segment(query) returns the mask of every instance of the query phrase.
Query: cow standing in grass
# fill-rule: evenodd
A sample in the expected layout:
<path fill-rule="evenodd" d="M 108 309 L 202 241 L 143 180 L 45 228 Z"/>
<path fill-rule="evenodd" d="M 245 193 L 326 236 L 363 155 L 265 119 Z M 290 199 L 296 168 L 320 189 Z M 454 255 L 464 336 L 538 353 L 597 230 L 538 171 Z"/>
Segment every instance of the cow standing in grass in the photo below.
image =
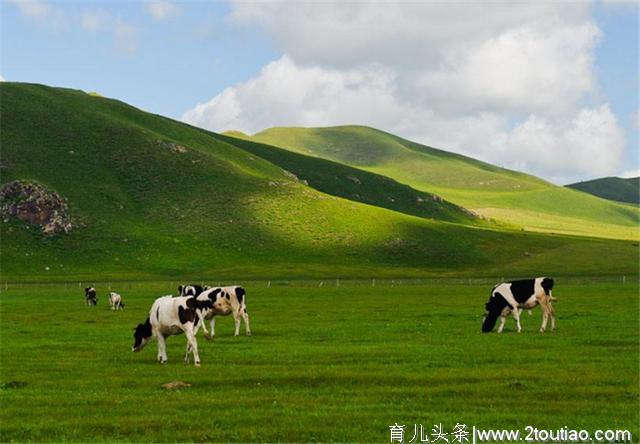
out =
<path fill-rule="evenodd" d="M 114 292 L 110 292 L 109 297 L 109 303 L 111 307 L 112 310 L 124 309 L 124 303 L 122 302 L 122 298 L 120 294 Z"/>
<path fill-rule="evenodd" d="M 557 300 L 551 295 L 554 284 L 553 279 L 545 277 L 514 281 L 499 284 L 493 288 L 490 298 L 485 306 L 486 312 L 481 331 L 488 332 L 492 331 L 499 316 L 501 321 L 498 332 L 502 332 L 508 315 L 512 313 L 516 323 L 517 331 L 521 333 L 520 314 L 523 309 L 530 309 L 540 304 L 542 312 L 542 323 L 540 329 L 541 334 L 546 330 L 547 322 L 551 319 L 551 330 L 555 331 L 555 311 L 551 302 Z"/>
<path fill-rule="evenodd" d="M 158 361 L 163 364 L 167 362 L 166 345 L 166 340 L 168 336 L 184 333 L 187 339 L 187 345 L 185 357 L 185 363 L 189 364 L 189 355 L 193 353 L 194 364 L 200 367 L 200 361 L 195 333 L 195 327 L 199 321 L 196 311 L 198 303 L 194 297 L 180 297 L 164 296 L 155 300 L 144 324 L 139 324 L 134 329 L 134 344 L 132 348 L 132 352 L 139 352 L 154 336 L 158 343 Z"/>
<path fill-rule="evenodd" d="M 97 294 L 95 288 L 91 287 L 86 287 L 85 290 L 85 301 L 86 305 L 90 306 L 94 306 L 97 305 Z"/>
<path fill-rule="evenodd" d="M 239 286 L 230 286 L 226 287 L 217 287 L 213 288 L 207 287 L 197 298 L 200 304 L 197 312 L 206 338 L 215 336 L 215 316 L 224 316 L 232 314 L 235 322 L 235 331 L 234 336 L 239 336 L 241 321 L 244 320 L 246 335 L 251 337 L 251 331 L 249 322 L 249 318 L 246 307 L 246 292 L 244 288 Z M 208 332 L 205 325 L 205 320 L 210 320 L 211 333 Z M 211 303 L 211 306 L 206 305 L 207 301 Z M 201 327 L 197 326 L 196 332 Z"/>

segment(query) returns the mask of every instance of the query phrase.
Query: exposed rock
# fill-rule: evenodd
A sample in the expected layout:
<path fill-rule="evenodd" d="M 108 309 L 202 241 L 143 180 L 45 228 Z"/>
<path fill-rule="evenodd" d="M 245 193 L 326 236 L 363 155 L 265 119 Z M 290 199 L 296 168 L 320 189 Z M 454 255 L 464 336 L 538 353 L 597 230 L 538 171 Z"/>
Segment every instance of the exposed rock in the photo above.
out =
<path fill-rule="evenodd" d="M 286 176 L 296 181 L 299 181 L 298 177 L 293 173 L 287 170 L 284 169 L 282 170 L 285 175 Z"/>
<path fill-rule="evenodd" d="M 49 190 L 43 185 L 36 183 L 16 180 L 3 185 L 0 189 L 0 215 L 5 221 L 10 217 L 15 217 L 31 225 L 39 226 L 44 234 L 50 234 L 68 233 L 78 226 L 71 218 L 67 203 L 57 192 Z"/>
<path fill-rule="evenodd" d="M 170 150 L 176 153 L 186 153 L 187 149 L 183 146 L 173 142 L 160 140 L 155 141 L 162 147 Z"/>
<path fill-rule="evenodd" d="M 351 175 L 346 177 L 347 179 L 355 183 L 356 184 L 361 185 L 361 181 L 356 177 Z"/>
<path fill-rule="evenodd" d="M 191 384 L 181 381 L 171 381 L 173 382 L 166 383 L 161 386 L 165 388 L 166 389 L 170 390 L 177 389 L 191 387 Z"/>

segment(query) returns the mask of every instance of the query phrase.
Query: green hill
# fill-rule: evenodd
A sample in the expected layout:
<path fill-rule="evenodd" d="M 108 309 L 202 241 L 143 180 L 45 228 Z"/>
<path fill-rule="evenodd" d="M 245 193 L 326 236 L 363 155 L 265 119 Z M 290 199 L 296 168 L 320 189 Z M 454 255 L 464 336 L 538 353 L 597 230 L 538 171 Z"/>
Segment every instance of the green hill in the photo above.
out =
<path fill-rule="evenodd" d="M 329 159 L 390 177 L 416 189 L 433 193 L 477 213 L 529 230 L 626 239 L 638 239 L 639 211 L 627 206 L 605 201 L 562 187 L 557 186 L 533 176 L 501 168 L 460 155 L 421 145 L 375 129 L 359 126 L 341 126 L 326 128 L 271 128 L 251 136 L 252 140 L 274 145 L 300 153 Z"/>
<path fill-rule="evenodd" d="M 573 189 L 606 199 L 621 202 L 631 203 L 636 205 L 640 205 L 640 177 L 630 178 L 606 177 L 567 185 L 565 186 Z"/>
<path fill-rule="evenodd" d="M 577 274 L 636 273 L 638 248 L 637 243 L 504 231 L 485 225 L 467 225 L 418 217 L 320 192 L 281 168 L 286 163 L 294 171 L 312 173 L 314 158 L 290 156 L 280 151 L 266 152 L 267 147 L 242 143 L 134 108 L 116 100 L 92 96 L 81 91 L 26 84 L 0 82 L 1 184 L 18 180 L 34 184 L 31 189 L 46 189 L 63 199 L 76 226 L 69 234 L 45 235 L 40 228 L 5 214 L 0 225 L 0 263 L 3 280 L 190 278 L 223 279 L 329 277 L 384 277 L 438 275 Z M 389 186 L 380 193 L 415 192 L 392 181 L 363 173 L 359 186 Z M 318 177 L 309 176 L 309 185 L 318 180 L 321 187 L 328 187 L 328 170 L 335 167 L 338 176 L 359 173 L 318 160 Z M 468 217 L 456 207 L 443 203 L 442 217 Z"/>
<path fill-rule="evenodd" d="M 246 136 L 238 132 L 229 132 L 214 136 L 267 160 L 294 174 L 295 178 L 322 192 L 351 200 L 426 218 L 471 224 L 483 223 L 467 210 L 444 200 L 438 196 L 414 189 L 387 177 L 316 157 L 307 156 L 283 149 L 259 143 L 246 141 Z"/>

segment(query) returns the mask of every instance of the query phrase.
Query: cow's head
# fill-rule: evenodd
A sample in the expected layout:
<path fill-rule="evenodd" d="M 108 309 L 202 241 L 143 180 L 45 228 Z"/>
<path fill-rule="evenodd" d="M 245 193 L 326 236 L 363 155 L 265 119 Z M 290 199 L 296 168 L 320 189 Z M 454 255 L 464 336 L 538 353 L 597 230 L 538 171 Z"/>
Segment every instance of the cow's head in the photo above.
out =
<path fill-rule="evenodd" d="M 149 317 L 144 324 L 138 324 L 134 329 L 134 343 L 132 349 L 133 352 L 138 352 L 148 343 L 152 336 L 151 323 L 150 325 Z"/>
<path fill-rule="evenodd" d="M 497 292 L 493 292 L 489 300 L 485 305 L 485 314 L 483 318 L 482 328 L 482 332 L 486 333 L 492 331 L 503 309 L 507 306 L 507 302 L 501 294 Z"/>

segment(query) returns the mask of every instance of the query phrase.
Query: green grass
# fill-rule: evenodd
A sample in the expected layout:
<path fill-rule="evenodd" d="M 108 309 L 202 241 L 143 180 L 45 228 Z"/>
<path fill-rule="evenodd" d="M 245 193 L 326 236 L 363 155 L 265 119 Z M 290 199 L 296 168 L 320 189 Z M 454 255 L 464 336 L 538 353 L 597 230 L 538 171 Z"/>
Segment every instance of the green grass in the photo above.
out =
<path fill-rule="evenodd" d="M 558 332 L 539 335 L 540 312 L 523 316 L 523 333 L 516 335 L 511 318 L 503 335 L 480 333 L 481 315 L 492 285 L 454 285 L 435 282 L 418 286 L 358 286 L 322 287 L 247 285 L 253 337 L 232 337 L 232 319 L 222 317 L 217 323 L 217 337 L 212 343 L 199 339 L 202 368 L 183 365 L 184 336 L 168 338 L 168 365 L 157 365 L 155 341 L 139 354 L 131 353 L 132 327 L 144 319 L 154 297 L 173 291 L 168 283 L 121 284 L 113 289 L 122 293 L 127 308 L 120 313 L 107 310 L 104 285 L 98 285 L 99 306 L 83 307 L 83 295 L 77 285 L 10 286 L 0 297 L 0 400 L 0 440 L 49 442 L 142 441 L 294 441 L 389 442 L 389 425 L 394 423 L 430 426 L 440 422 L 449 430 L 458 422 L 483 428 L 572 428 L 589 430 L 617 428 L 630 430 L 637 441 L 639 434 L 639 324 L 637 283 L 568 283 L 560 278 L 554 293 L 557 298 Z M 187 381 L 192 387 L 169 392 L 160 385 L 175 380 Z M 21 387 L 11 387 L 12 380 L 24 383 Z"/>
<path fill-rule="evenodd" d="M 631 203 L 636 205 L 640 205 L 640 177 L 631 178 L 609 177 L 608 177 L 566 185 L 568 187 L 603 198 L 615 201 L 622 202 Z"/>
<path fill-rule="evenodd" d="M 431 200 L 424 208 L 411 202 L 414 197 L 427 196 L 389 179 L 313 158 L 268 151 L 265 146 L 239 142 L 136 109 L 121 102 L 76 91 L 39 85 L 2 82 L 0 86 L 2 157 L 2 183 L 17 179 L 38 181 L 67 198 L 72 215 L 85 226 L 67 235 L 47 237 L 16 219 L 0 223 L 2 281 L 32 281 L 105 279 L 122 280 L 189 278 L 215 275 L 221 278 L 382 277 L 461 275 L 502 275 L 506 270 L 523 275 L 543 273 L 585 274 L 638 273 L 638 243 L 543 235 L 510 230 L 497 224 L 470 222 L 455 206 Z M 368 204 L 339 197 L 352 191 L 344 183 L 344 175 L 358 174 Z M 288 176 L 282 167 L 309 174 L 310 187 Z M 188 152 L 174 153 L 157 141 L 181 144 Z M 383 205 L 382 201 L 398 196 L 396 204 Z M 339 179 L 331 183 L 332 171 Z M 446 222 L 453 219 L 466 224 Z M 430 219 L 430 215 L 448 220 Z"/>
<path fill-rule="evenodd" d="M 350 165 L 392 178 L 415 189 L 435 193 L 456 204 L 488 217 L 494 217 L 500 221 L 541 231 L 565 232 L 578 235 L 639 239 L 638 222 L 640 213 L 638 209 L 557 186 L 532 176 L 512 171 L 459 155 L 418 144 L 372 128 L 357 126 L 341 126 L 326 128 L 271 128 L 250 137 L 235 133 L 235 137 L 242 137 L 288 149 L 300 153 L 324 158 Z M 532 219 L 531 212 L 536 212 L 540 216 Z"/>

